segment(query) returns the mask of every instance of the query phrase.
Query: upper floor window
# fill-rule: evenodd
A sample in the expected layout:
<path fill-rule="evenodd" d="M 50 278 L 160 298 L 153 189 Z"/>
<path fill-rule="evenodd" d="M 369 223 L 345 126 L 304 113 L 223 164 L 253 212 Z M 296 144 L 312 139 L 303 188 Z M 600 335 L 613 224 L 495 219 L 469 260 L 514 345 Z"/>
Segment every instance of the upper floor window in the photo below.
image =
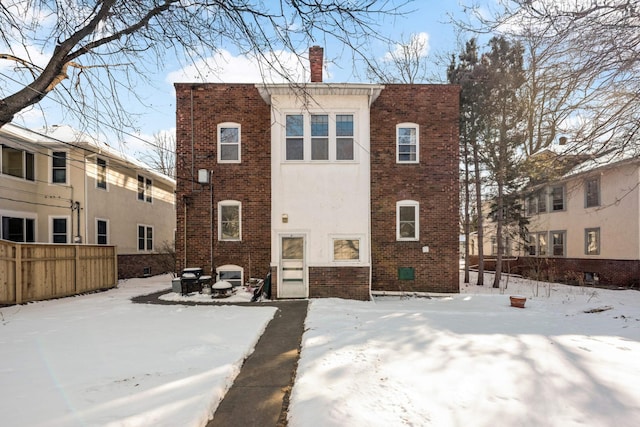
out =
<path fill-rule="evenodd" d="M 102 189 L 107 189 L 107 163 L 105 159 L 100 158 L 96 158 L 96 187 Z"/>
<path fill-rule="evenodd" d="M 8 175 L 32 181 L 34 181 L 34 171 L 35 167 L 34 162 L 34 154 L 27 151 L 16 149 L 3 144 L 1 152 L 2 162 L 2 174 Z"/>
<path fill-rule="evenodd" d="M 397 240 L 402 241 L 417 241 L 419 238 L 419 202 L 408 200 L 403 201 L 397 202 L 396 209 L 396 221 Z"/>
<path fill-rule="evenodd" d="M 141 175 L 138 175 L 138 189 L 137 196 L 138 200 L 145 201 L 151 204 L 152 200 L 152 180 Z"/>
<path fill-rule="evenodd" d="M 64 151 L 56 151 L 52 153 L 52 167 L 51 171 L 52 183 L 56 183 L 63 184 L 67 183 L 67 153 Z"/>
<path fill-rule="evenodd" d="M 236 241 L 241 240 L 241 203 L 238 201 L 229 200 L 225 201 L 219 202 L 218 211 L 219 240 Z"/>
<path fill-rule="evenodd" d="M 408 123 L 397 124 L 396 129 L 397 157 L 396 158 L 397 163 L 419 163 L 419 128 L 418 124 Z"/>
<path fill-rule="evenodd" d="M 551 188 L 551 194 L 550 192 L 551 202 L 551 210 L 552 212 L 565 210 L 565 186 L 556 186 Z"/>
<path fill-rule="evenodd" d="M 138 251 L 153 251 L 153 227 L 146 225 L 138 225 Z"/>
<path fill-rule="evenodd" d="M 223 123 L 218 125 L 217 135 L 218 137 L 218 163 L 240 163 L 241 159 L 241 151 L 240 147 L 241 143 L 241 126 L 236 123 Z"/>
<path fill-rule="evenodd" d="M 108 245 L 108 221 L 101 219 L 96 219 L 96 243 L 99 245 Z"/>
<path fill-rule="evenodd" d="M 543 190 L 541 190 L 531 195 L 527 199 L 527 215 L 533 215 L 546 212 L 546 192 Z"/>
<path fill-rule="evenodd" d="M 298 114 L 286 114 L 284 158 L 288 161 L 353 161 L 355 157 L 355 139 L 354 114 L 312 114 L 308 115 Z"/>
<path fill-rule="evenodd" d="M 585 230 L 585 255 L 600 255 L 600 228 L 589 228 Z"/>
<path fill-rule="evenodd" d="M 595 178 L 590 178 L 585 181 L 585 208 L 600 206 L 600 181 L 599 177 L 593 177 Z"/>
<path fill-rule="evenodd" d="M 69 226 L 68 228 L 69 219 L 66 217 L 51 217 L 51 243 L 69 243 Z"/>
<path fill-rule="evenodd" d="M 552 251 L 551 255 L 557 257 L 561 257 L 565 256 L 566 250 L 566 231 L 551 231 L 551 237 Z"/>

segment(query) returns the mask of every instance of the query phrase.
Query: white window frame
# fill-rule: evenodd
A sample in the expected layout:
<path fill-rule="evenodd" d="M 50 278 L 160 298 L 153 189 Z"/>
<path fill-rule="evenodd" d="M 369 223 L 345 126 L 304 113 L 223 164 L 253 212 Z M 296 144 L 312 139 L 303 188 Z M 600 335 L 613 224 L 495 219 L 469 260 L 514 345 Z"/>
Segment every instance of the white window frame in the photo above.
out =
<path fill-rule="evenodd" d="M 34 182 L 36 179 L 36 157 L 34 152 L 14 147 L 3 143 L 0 148 L 0 174 L 5 177 L 9 177 Z M 20 153 L 21 157 L 21 175 L 15 175 L 6 173 L 4 166 L 4 156 L 8 153 L 5 153 L 5 149 L 9 149 Z M 29 177 L 27 171 L 29 163 L 27 159 L 27 155 L 31 155 L 31 177 Z"/>
<path fill-rule="evenodd" d="M 356 264 L 362 262 L 363 252 L 363 236 L 357 235 L 330 235 L 330 243 L 329 252 L 331 257 L 331 261 L 337 264 Z M 336 242 L 341 240 L 349 240 L 358 242 L 358 258 L 352 259 L 336 259 L 335 254 L 335 246 Z"/>
<path fill-rule="evenodd" d="M 146 224 L 137 224 L 136 231 L 136 247 L 139 252 L 151 252 L 154 250 L 155 244 L 154 240 L 155 236 L 155 231 L 153 226 Z M 143 228 L 144 235 L 143 238 L 144 244 L 144 248 L 140 250 L 140 228 Z M 148 233 L 151 229 L 151 237 L 150 239 Z M 151 248 L 149 248 L 149 238 L 151 241 Z"/>
<path fill-rule="evenodd" d="M 149 203 L 153 203 L 153 179 L 147 177 L 146 175 L 138 173 L 137 175 L 136 186 L 137 186 L 136 197 L 138 201 Z M 142 191 L 141 193 L 140 186 L 140 178 L 142 178 Z"/>
<path fill-rule="evenodd" d="M 396 203 L 396 241 L 419 241 L 420 232 L 419 229 L 419 222 L 420 215 L 419 202 L 412 200 L 403 200 Z M 402 207 L 413 207 L 415 215 L 415 237 L 401 237 L 401 230 L 400 211 Z"/>
<path fill-rule="evenodd" d="M 4 238 L 3 237 L 5 231 L 2 227 L 2 218 L 5 217 L 19 219 L 23 219 L 23 229 L 22 233 L 26 240 L 20 243 L 29 243 L 38 242 L 38 215 L 30 212 L 15 211 L 5 210 L 0 210 L 0 238 Z M 30 241 L 26 242 L 27 230 L 27 225 L 26 227 L 27 220 L 33 221 L 33 242 Z"/>
<path fill-rule="evenodd" d="M 50 150 L 49 163 L 49 183 L 56 185 L 68 185 L 70 177 L 70 170 L 69 166 L 70 158 L 70 153 L 68 150 L 60 149 Z M 64 168 L 65 174 L 65 182 L 54 182 L 54 153 L 65 153 L 65 164 Z"/>
<path fill-rule="evenodd" d="M 95 184 L 96 189 L 102 190 L 104 191 L 108 191 L 108 159 L 101 157 L 96 157 L 95 165 L 96 169 Z M 104 162 L 104 187 L 100 186 L 102 182 L 100 179 L 101 170 L 101 166 L 98 161 Z"/>
<path fill-rule="evenodd" d="M 49 242 L 57 244 L 69 244 L 71 241 L 71 231 L 72 225 L 71 220 L 71 216 L 67 215 L 50 215 L 48 220 L 49 230 Z M 54 242 L 54 220 L 58 220 L 63 218 L 66 222 L 66 232 L 65 237 L 66 241 L 64 243 L 60 242 Z"/>
<path fill-rule="evenodd" d="M 420 162 L 419 137 L 420 133 L 419 124 L 408 122 L 403 123 L 396 124 L 396 163 L 403 164 L 417 164 Z M 400 129 L 414 129 L 415 133 L 415 160 L 400 160 Z"/>
<path fill-rule="evenodd" d="M 225 200 L 218 203 L 218 241 L 242 241 L 242 202 L 235 200 Z M 237 205 L 238 209 L 238 238 L 223 238 L 222 209 L 224 207 L 232 207 Z"/>
<path fill-rule="evenodd" d="M 218 163 L 225 163 L 236 164 L 241 163 L 241 155 L 242 139 L 241 126 L 239 123 L 231 122 L 225 122 L 217 125 L 217 159 Z M 237 142 L 233 143 L 223 143 L 221 136 L 222 129 L 237 129 L 238 137 Z M 226 145 L 229 146 L 233 145 L 237 146 L 237 159 L 222 159 L 222 146 Z"/>
<path fill-rule="evenodd" d="M 352 111 L 311 111 L 302 112 L 298 111 L 287 111 L 283 112 L 283 123 L 282 127 L 283 137 L 283 142 L 281 150 L 282 162 L 287 163 L 312 163 L 316 164 L 327 163 L 357 163 L 359 150 L 356 136 L 358 133 L 358 116 L 356 112 Z M 328 136 L 312 135 L 311 116 L 328 116 Z M 322 139 L 325 138 L 328 140 L 328 159 L 312 159 L 312 144 L 314 139 Z M 303 152 L 302 159 L 287 159 L 287 143 L 289 139 L 302 139 Z M 302 116 L 303 124 L 302 135 L 287 135 L 287 116 Z M 337 135 L 337 116 L 348 116 L 352 117 L 353 131 L 352 135 Z M 338 159 L 338 139 L 350 139 L 352 144 L 353 155 L 351 159 Z"/>
<path fill-rule="evenodd" d="M 244 270 L 241 266 L 235 265 L 228 264 L 217 267 L 216 270 L 218 280 L 226 280 L 228 279 L 221 278 L 221 273 L 228 272 L 240 272 L 240 285 L 243 285 L 245 283 L 244 276 Z M 232 279 L 235 280 L 237 279 Z"/>
<path fill-rule="evenodd" d="M 562 184 L 563 185 L 555 185 L 550 187 L 549 196 L 549 202 L 547 208 L 549 213 L 557 212 L 561 212 L 566 211 L 567 207 L 566 185 Z M 553 193 L 556 188 L 562 188 L 562 200 L 563 204 L 562 209 L 555 209 L 554 206 Z"/>
<path fill-rule="evenodd" d="M 109 245 L 110 240 L 109 235 L 109 231 L 110 227 L 108 219 L 100 218 L 95 218 L 95 240 L 96 244 L 103 245 Z M 106 225 L 106 242 L 104 243 L 99 243 L 99 228 L 98 226 L 99 222 L 104 222 Z"/>

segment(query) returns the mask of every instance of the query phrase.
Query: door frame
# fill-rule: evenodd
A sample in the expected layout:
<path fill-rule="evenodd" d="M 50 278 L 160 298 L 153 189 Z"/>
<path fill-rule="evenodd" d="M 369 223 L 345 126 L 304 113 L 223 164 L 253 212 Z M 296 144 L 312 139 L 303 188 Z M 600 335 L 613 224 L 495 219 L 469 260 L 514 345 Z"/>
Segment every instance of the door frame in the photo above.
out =
<path fill-rule="evenodd" d="M 307 233 L 299 232 L 295 232 L 291 233 L 278 233 L 278 272 L 277 276 L 278 280 L 277 293 L 277 298 L 308 298 L 309 294 L 309 287 L 308 266 L 307 257 L 308 251 L 307 247 L 308 241 L 308 237 Z M 302 238 L 303 240 L 302 278 L 304 290 L 301 296 L 293 296 L 281 295 L 284 288 L 283 262 L 282 253 L 283 248 L 282 241 L 283 238 Z"/>

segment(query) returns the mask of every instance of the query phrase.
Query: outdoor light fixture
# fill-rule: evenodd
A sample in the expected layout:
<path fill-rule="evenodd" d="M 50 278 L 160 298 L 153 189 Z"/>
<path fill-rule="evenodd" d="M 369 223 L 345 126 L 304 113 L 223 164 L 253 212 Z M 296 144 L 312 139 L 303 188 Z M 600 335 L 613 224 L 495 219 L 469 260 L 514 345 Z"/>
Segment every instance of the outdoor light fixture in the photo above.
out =
<path fill-rule="evenodd" d="M 286 214 L 282 214 L 282 222 L 284 223 L 288 223 L 288 214 L 284 213 Z"/>

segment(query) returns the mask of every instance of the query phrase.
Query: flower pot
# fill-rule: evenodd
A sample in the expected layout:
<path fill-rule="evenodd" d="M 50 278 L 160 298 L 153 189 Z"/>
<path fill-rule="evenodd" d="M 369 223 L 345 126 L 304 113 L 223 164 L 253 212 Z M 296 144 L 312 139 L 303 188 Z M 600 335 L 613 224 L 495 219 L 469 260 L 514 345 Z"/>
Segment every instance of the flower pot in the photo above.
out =
<path fill-rule="evenodd" d="M 518 295 L 514 296 L 510 296 L 510 302 L 512 307 L 523 308 L 525 307 L 526 297 L 522 296 L 516 296 Z"/>

